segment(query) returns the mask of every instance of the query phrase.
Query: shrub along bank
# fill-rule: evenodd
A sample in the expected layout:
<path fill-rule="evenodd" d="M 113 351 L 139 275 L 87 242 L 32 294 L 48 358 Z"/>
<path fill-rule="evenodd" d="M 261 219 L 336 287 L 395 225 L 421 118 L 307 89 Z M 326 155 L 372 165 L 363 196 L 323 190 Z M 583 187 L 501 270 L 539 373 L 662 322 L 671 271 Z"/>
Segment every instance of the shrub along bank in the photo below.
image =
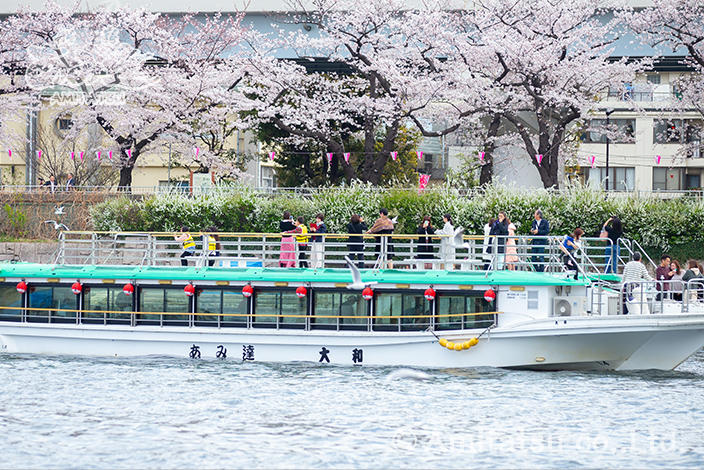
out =
<path fill-rule="evenodd" d="M 118 198 L 97 204 L 90 210 L 94 230 L 151 231 L 178 231 L 183 224 L 194 231 L 213 226 L 224 232 L 277 232 L 279 221 L 285 209 L 311 223 L 318 212 L 325 214 L 329 232 L 344 233 L 351 215 L 358 212 L 371 225 L 377 216 L 380 207 L 386 207 L 392 217 L 398 216 L 397 233 L 414 233 L 423 215 L 431 215 L 435 226 L 442 226 L 442 214 L 450 213 L 456 225 L 465 227 L 467 233 L 481 234 L 486 221 L 503 209 L 516 227 L 519 234 L 528 234 L 535 209 L 541 209 L 550 222 L 553 235 L 565 234 L 577 227 L 583 228 L 588 236 L 598 236 L 602 225 L 611 215 L 618 215 L 624 223 L 625 236 L 636 240 L 654 252 L 673 249 L 683 255 L 701 258 L 704 253 L 704 202 L 691 198 L 664 200 L 651 196 L 637 196 L 633 194 L 607 194 L 601 191 L 579 186 L 558 192 L 539 189 L 520 190 L 499 186 L 490 187 L 480 194 L 462 195 L 452 189 L 428 191 L 420 194 L 415 190 L 395 189 L 382 190 L 366 185 L 356 185 L 343 188 L 327 188 L 308 196 L 288 194 L 274 196 L 258 194 L 246 188 L 233 188 L 195 197 L 179 194 L 164 194 L 141 200 Z"/>

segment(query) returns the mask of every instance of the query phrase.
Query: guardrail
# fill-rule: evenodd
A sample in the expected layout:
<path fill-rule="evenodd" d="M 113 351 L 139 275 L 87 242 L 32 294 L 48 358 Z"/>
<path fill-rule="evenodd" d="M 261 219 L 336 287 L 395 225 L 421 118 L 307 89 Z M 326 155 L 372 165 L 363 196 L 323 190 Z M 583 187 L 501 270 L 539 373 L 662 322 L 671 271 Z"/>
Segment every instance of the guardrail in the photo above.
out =
<path fill-rule="evenodd" d="M 639 314 L 670 313 L 686 313 L 695 308 L 704 312 L 704 278 L 695 278 L 686 282 L 681 280 L 645 280 L 634 282 L 626 282 L 621 285 L 619 300 L 619 313 L 632 315 Z"/>
<path fill-rule="evenodd" d="M 302 243 L 293 235 L 277 233 L 214 233 L 192 232 L 197 245 L 191 253 L 184 253 L 183 247 L 174 239 L 180 233 L 144 232 L 87 232 L 65 231 L 60 234 L 56 260 L 56 264 L 88 264 L 158 266 L 192 265 L 200 268 L 208 266 L 219 268 L 246 267 L 274 267 L 347 268 L 345 256 L 349 256 L 361 269 L 388 269 L 499 270 L 565 272 L 565 255 L 560 248 L 564 237 L 491 236 L 454 235 L 348 234 L 327 234 L 308 237 L 306 243 Z M 580 250 L 572 255 L 582 275 L 598 275 L 604 273 L 611 261 L 612 243 L 608 238 L 582 238 Z M 217 238 L 217 250 L 209 250 L 207 240 L 210 235 Z M 616 256 L 618 270 L 629 257 Z"/>

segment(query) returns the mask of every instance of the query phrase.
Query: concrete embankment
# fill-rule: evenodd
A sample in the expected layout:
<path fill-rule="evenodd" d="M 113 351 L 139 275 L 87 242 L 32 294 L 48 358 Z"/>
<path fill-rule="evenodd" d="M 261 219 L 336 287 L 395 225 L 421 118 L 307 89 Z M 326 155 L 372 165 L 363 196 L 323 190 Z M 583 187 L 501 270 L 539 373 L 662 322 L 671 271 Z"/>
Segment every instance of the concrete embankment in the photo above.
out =
<path fill-rule="evenodd" d="M 0 262 L 15 261 L 41 263 L 51 263 L 55 260 L 56 252 L 58 246 L 58 242 L 2 242 L 0 245 Z"/>

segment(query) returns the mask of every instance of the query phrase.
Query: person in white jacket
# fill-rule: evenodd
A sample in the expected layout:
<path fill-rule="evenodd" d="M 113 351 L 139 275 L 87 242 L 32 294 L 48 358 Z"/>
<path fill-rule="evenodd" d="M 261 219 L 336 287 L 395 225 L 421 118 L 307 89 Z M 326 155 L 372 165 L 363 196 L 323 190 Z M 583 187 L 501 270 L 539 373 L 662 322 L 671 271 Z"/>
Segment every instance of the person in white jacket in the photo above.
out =
<path fill-rule="evenodd" d="M 439 257 L 443 262 L 442 269 L 453 270 L 455 261 L 456 251 L 454 244 L 455 227 L 452 224 L 451 214 L 444 214 L 443 219 L 444 225 L 442 229 L 435 231 L 436 235 L 441 235 L 440 244 Z"/>
<path fill-rule="evenodd" d="M 625 287 L 626 285 L 625 294 L 627 302 L 625 303 L 627 307 L 623 313 L 638 314 L 649 314 L 649 309 L 642 296 L 642 289 L 640 289 L 640 281 L 645 280 L 652 281 L 653 279 L 648 272 L 646 268 L 641 261 L 641 252 L 634 252 L 631 260 L 625 265 L 622 277 L 622 282 Z"/>

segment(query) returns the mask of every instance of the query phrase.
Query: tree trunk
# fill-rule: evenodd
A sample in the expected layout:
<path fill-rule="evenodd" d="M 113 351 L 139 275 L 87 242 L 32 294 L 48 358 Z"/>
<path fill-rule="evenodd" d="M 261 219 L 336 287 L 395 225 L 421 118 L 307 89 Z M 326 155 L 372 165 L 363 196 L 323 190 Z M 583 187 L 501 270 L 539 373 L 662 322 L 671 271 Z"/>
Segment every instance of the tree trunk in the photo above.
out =
<path fill-rule="evenodd" d="M 487 131 L 486 140 L 487 144 L 484 150 L 485 153 L 484 158 L 484 163 L 481 168 L 480 177 L 480 186 L 486 186 L 492 182 L 494 169 L 493 164 L 493 152 L 496 146 L 494 138 L 498 135 L 498 133 L 501 121 L 501 115 L 495 114 L 492 119 Z"/>
<path fill-rule="evenodd" d="M 131 192 L 132 174 L 133 166 L 123 166 L 120 170 L 120 177 L 118 187 L 118 191 Z"/>

